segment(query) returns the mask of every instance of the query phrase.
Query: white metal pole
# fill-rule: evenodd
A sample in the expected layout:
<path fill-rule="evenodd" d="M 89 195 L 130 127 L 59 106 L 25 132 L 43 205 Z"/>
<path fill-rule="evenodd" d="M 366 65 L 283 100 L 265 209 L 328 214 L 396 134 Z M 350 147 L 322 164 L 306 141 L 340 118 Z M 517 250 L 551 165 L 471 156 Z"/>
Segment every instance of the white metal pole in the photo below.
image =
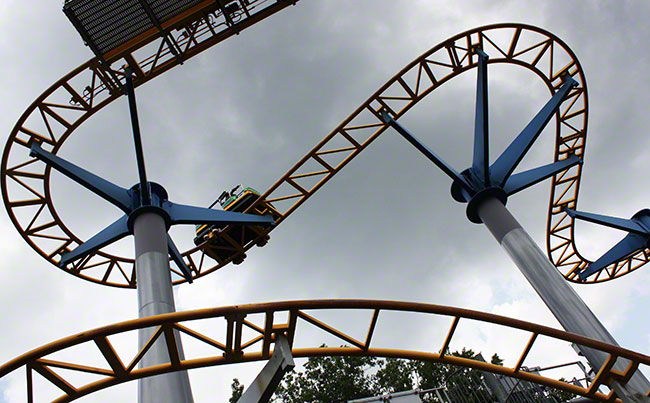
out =
<path fill-rule="evenodd" d="M 146 212 L 136 216 L 133 229 L 135 241 L 138 304 L 138 312 L 140 318 L 161 314 L 175 312 L 175 308 L 169 267 L 167 237 L 167 233 L 163 217 L 154 212 Z M 193 400 L 187 370 L 140 379 L 138 383 L 138 403 L 191 403 Z M 160 337 L 142 359 L 140 366 L 145 367 L 157 364 L 168 363 L 170 360 L 164 337 Z M 155 328 L 139 329 L 139 348 L 142 348 L 154 332 Z M 179 335 L 177 334 L 176 342 L 182 360 L 183 351 Z"/>
<path fill-rule="evenodd" d="M 618 345 L 612 336 L 550 261 L 534 241 L 510 213 L 501 201 L 493 197 L 485 199 L 478 207 L 478 215 L 492 234 L 509 255 L 564 329 L 570 332 L 614 345 Z M 626 385 L 614 381 L 612 387 L 624 402 L 650 402 L 645 395 L 650 389 L 650 382 L 638 369 Z M 599 369 L 605 362 L 608 357 L 605 353 L 580 346 L 581 351 L 593 367 Z M 626 366 L 618 361 L 613 368 L 623 371 Z"/>

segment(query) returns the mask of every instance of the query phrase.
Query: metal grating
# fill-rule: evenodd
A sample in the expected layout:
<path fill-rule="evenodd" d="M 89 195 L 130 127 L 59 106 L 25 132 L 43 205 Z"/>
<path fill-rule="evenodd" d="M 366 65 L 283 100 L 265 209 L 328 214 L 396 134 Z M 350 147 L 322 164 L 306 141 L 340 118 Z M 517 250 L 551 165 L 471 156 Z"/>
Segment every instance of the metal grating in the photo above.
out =
<path fill-rule="evenodd" d="M 93 51 L 99 57 L 108 52 L 131 40 L 149 29 L 156 28 L 156 21 L 152 20 L 148 14 L 143 3 L 148 5 L 159 23 L 163 23 L 202 1 L 202 0 L 115 0 L 110 1 L 100 0 L 65 0 L 63 11 L 78 31 L 86 43 Z"/>

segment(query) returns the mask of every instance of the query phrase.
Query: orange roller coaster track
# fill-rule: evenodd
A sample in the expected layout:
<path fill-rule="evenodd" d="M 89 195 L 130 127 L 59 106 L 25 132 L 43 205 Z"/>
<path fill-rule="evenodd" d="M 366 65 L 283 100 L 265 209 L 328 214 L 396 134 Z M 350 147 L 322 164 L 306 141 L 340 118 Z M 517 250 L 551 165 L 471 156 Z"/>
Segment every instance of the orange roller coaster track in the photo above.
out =
<path fill-rule="evenodd" d="M 120 89 L 124 81 L 124 65 L 130 66 L 134 72 L 134 86 L 138 87 L 214 45 L 219 43 L 293 4 L 299 0 L 258 0 L 248 2 L 249 6 L 239 13 L 235 22 L 232 16 L 225 16 L 216 2 L 205 0 L 162 23 L 162 32 L 153 28 L 102 55 L 103 60 L 96 57 L 83 64 L 56 82 L 33 102 L 18 120 L 7 141 L 2 158 L 1 180 L 4 203 L 12 221 L 28 244 L 50 262 L 57 264 L 61 253 L 83 243 L 61 220 L 50 198 L 50 168 L 40 165 L 36 159 L 29 156 L 29 143 L 38 141 L 46 151 L 56 154 L 67 138 L 91 116 L 123 95 Z M 63 269 L 67 272 L 90 281 L 114 286 L 135 288 L 136 282 L 133 259 L 99 252 Z M 173 32 L 177 50 L 172 51 L 166 38 Z M 120 281 L 108 281 L 112 271 L 121 273 Z"/>
<path fill-rule="evenodd" d="M 640 365 L 650 365 L 650 357 L 625 349 L 548 327 L 482 312 L 437 305 L 391 301 L 367 300 L 306 300 L 243 305 L 173 313 L 123 322 L 80 333 L 51 343 L 20 356 L 0 367 L 0 378 L 22 368 L 26 371 L 26 401 L 35 401 L 34 378 L 36 372 L 63 392 L 54 402 L 67 402 L 105 388 L 132 380 L 175 371 L 227 364 L 265 360 L 270 358 L 276 334 L 284 334 L 288 339 L 295 357 L 346 355 L 390 357 L 431 361 L 478 369 L 504 375 L 586 396 L 597 401 L 619 401 L 613 390 L 607 395 L 598 391 L 599 386 L 608 384 L 615 379 L 625 384 Z M 608 357 L 589 387 L 582 387 L 524 371 L 522 367 L 527 356 L 540 336 L 585 346 L 604 352 Z M 516 329 L 528 336 L 528 341 L 523 345 L 515 366 L 506 367 L 448 354 L 448 348 L 461 322 L 469 320 Z M 428 351 L 415 351 L 375 347 L 373 343 L 382 325 L 382 315 L 388 312 L 426 314 L 427 323 L 434 315 L 451 319 L 451 324 L 439 349 Z M 350 311 L 364 312 L 368 318 L 368 326 L 362 340 L 355 339 L 335 325 L 316 318 L 335 309 L 338 318 Z M 109 341 L 110 337 L 153 326 L 155 331 L 147 343 L 133 356 L 119 353 Z M 170 359 L 168 363 L 142 368 L 136 367 L 150 346 L 159 340 L 166 343 Z M 102 367 L 87 363 L 92 354 L 75 355 L 75 361 L 59 361 L 47 357 L 80 347 L 96 350 L 105 361 Z M 192 339 L 205 347 L 200 357 L 181 359 L 173 333 L 178 331 L 185 340 Z M 306 338 L 310 345 L 297 347 L 303 340 L 300 335 L 317 329 L 324 335 L 332 336 L 351 347 L 319 347 L 323 342 L 310 334 Z M 611 369 L 617 359 L 626 359 L 630 362 L 624 372 Z M 80 385 L 74 374 L 95 374 L 93 381 Z M 252 336 L 244 336 L 244 328 L 250 329 Z M 277 323 L 278 316 L 286 318 L 286 322 Z M 217 330 L 217 320 L 226 325 Z M 198 321 L 212 318 L 214 322 Z"/>
<path fill-rule="evenodd" d="M 450 79 L 475 67 L 478 61 L 471 48 L 479 46 L 489 55 L 489 64 L 505 63 L 523 67 L 535 73 L 553 94 L 561 82 L 561 76 L 569 74 L 578 82 L 556 116 L 555 162 L 572 154 L 584 157 L 588 108 L 586 81 L 578 59 L 563 41 L 547 31 L 527 25 L 506 23 L 482 27 L 464 32 L 446 40 L 417 58 L 386 83 L 310 151 L 259 198 L 276 204 L 280 214 L 275 223 L 280 223 L 388 128 L 377 111 L 385 107 L 396 120 L 421 100 Z M 25 240 L 40 254 L 56 265 L 62 253 L 79 245 L 82 241 L 61 222 L 51 201 L 49 185 L 50 169 L 29 156 L 29 141 L 38 140 L 48 152 L 56 153 L 62 144 L 83 121 L 121 95 L 96 59 L 92 59 L 59 81 L 36 100 L 21 117 L 10 136 L 2 159 L 2 191 L 9 215 Z M 582 167 L 578 165 L 556 175 L 552 181 L 547 227 L 547 250 L 553 262 L 569 281 L 580 281 L 576 273 L 591 263 L 580 255 L 574 241 L 574 221 L 562 208 L 576 208 Z M 136 282 L 133 259 L 114 255 L 101 251 L 63 268 L 66 272 L 91 281 L 111 286 L 135 288 Z M 230 249 L 232 257 L 215 263 L 205 256 L 201 245 L 182 253 L 195 279 L 222 267 L 257 243 L 267 233 L 261 233 L 257 239 L 247 241 L 226 238 L 223 248 Z M 198 13 L 196 33 L 188 32 L 179 38 L 185 46 L 185 60 L 233 34 L 230 28 L 216 34 Z M 136 85 L 140 85 L 176 65 L 179 61 L 167 51 L 161 39 L 158 53 L 139 62 L 140 66 L 149 66 L 136 76 Z M 647 263 L 650 258 L 645 250 L 612 265 L 586 281 L 601 282 L 629 273 Z M 287 1 L 279 1 L 248 18 L 249 25 L 291 4 Z M 29 117 L 41 121 L 47 129 L 39 132 L 28 124 Z M 133 64 L 134 45 L 121 56 L 127 64 Z M 70 105 L 53 100 L 57 93 L 63 93 Z M 66 118 L 60 113 L 65 110 L 78 113 L 75 119 Z M 76 83 L 84 74 L 89 78 L 79 87 Z M 108 277 L 118 269 L 121 274 L 117 280 Z M 9 182 L 20 192 L 8 189 Z M 180 277 L 173 283 L 178 284 L 186 281 Z M 199 42 L 199 31 L 206 39 Z M 54 123 L 62 130 L 55 132 Z"/>

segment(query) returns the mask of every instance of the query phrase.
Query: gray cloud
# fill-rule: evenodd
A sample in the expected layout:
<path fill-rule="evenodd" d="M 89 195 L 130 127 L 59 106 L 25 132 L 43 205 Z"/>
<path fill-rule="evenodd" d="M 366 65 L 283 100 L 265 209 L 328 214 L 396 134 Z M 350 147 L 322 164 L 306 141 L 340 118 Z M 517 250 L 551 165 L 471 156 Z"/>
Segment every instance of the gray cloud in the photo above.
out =
<path fill-rule="evenodd" d="M 645 79 L 648 57 L 647 4 L 629 1 L 620 6 L 599 2 L 503 2 L 321 1 L 305 0 L 206 52 L 140 88 L 137 94 L 149 177 L 165 185 L 174 201 L 207 205 L 224 189 L 241 182 L 264 191 L 383 83 L 418 55 L 455 33 L 491 22 L 519 21 L 538 25 L 557 34 L 576 52 L 587 75 L 590 98 L 589 138 L 580 207 L 627 217 L 648 204 L 641 173 L 646 171 L 648 83 Z M 449 180 L 394 133 L 386 133 L 274 231 L 267 247 L 250 251 L 244 265 L 228 267 L 177 290 L 179 308 L 190 309 L 238 303 L 311 298 L 371 298 L 422 301 L 520 315 L 524 319 L 556 325 L 525 282 L 485 229 L 466 221 L 464 207 L 449 198 Z M 37 346 L 82 330 L 136 317 L 135 292 L 102 287 L 73 278 L 43 261 L 22 241 L 4 213 L 0 239 L 10 247 L 2 249 L 3 291 L 0 301 L 10 309 L 3 316 L 2 363 Z M 11 17 L 2 20 L 2 53 L 6 62 L 0 68 L 2 117 L 0 127 L 7 135 L 22 112 L 43 89 L 91 56 L 55 3 L 35 8 L 12 2 L 3 8 Z M 405 117 L 404 124 L 460 170 L 470 165 L 475 75 L 470 72 L 439 89 Z M 60 151 L 63 156 L 125 187 L 137 182 L 126 100 L 121 99 L 86 122 Z M 612 283 L 578 289 L 623 345 L 647 354 L 649 328 L 639 317 L 650 300 L 641 286 L 648 275 L 644 269 Z M 504 68 L 491 74 L 491 129 L 494 153 L 501 150 L 547 99 L 544 87 L 520 81 L 534 78 Z M 54 176 L 53 189 L 56 204 L 70 228 L 87 238 L 120 213 L 61 176 Z M 509 207 L 542 246 L 549 185 L 545 183 L 511 199 Z M 252 378 L 256 369 L 219 369 L 216 387 L 224 397 L 232 376 Z M 546 139 L 531 151 L 529 166 L 551 159 L 552 140 Z M 98 396 L 99 402 L 132 395 L 134 385 Z M 192 228 L 173 230 L 179 245 L 191 245 Z M 211 381 L 201 372 L 192 378 L 196 391 Z M 599 238 L 598 228 L 583 225 L 585 240 Z M 481 346 L 505 346 L 490 332 Z M 118 247 L 126 255 L 132 254 L 130 239 Z M 197 402 L 215 399 L 202 389 Z"/>

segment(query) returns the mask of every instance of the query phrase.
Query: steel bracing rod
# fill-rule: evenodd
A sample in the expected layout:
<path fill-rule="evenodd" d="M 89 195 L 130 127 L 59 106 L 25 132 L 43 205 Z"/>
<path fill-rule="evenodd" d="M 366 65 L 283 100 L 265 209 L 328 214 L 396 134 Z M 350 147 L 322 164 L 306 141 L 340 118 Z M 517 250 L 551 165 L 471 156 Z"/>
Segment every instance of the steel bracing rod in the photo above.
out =
<path fill-rule="evenodd" d="M 171 224 L 242 224 L 246 224 L 266 226 L 274 226 L 274 219 L 269 215 L 263 216 L 211 209 L 186 205 L 178 204 L 167 201 L 161 206 L 170 215 Z"/>
<path fill-rule="evenodd" d="M 290 346 L 285 335 L 276 333 L 275 346 L 272 357 L 238 400 L 237 403 L 268 403 L 286 373 L 292 370 L 295 366 Z"/>
<path fill-rule="evenodd" d="M 552 117 L 557 111 L 560 105 L 570 91 L 578 83 L 568 75 L 565 82 L 561 87 L 498 158 L 490 168 L 491 178 L 496 186 L 503 186 Z"/>
<path fill-rule="evenodd" d="M 634 233 L 630 233 L 598 259 L 587 266 L 587 268 L 578 274 L 581 280 L 584 280 L 593 274 L 602 270 L 606 267 L 626 257 L 647 247 L 648 235 L 644 236 Z"/>
<path fill-rule="evenodd" d="M 151 196 L 146 175 L 144 157 L 137 113 L 137 107 L 132 77 L 132 71 L 130 67 L 125 68 L 126 86 L 133 134 L 137 165 L 140 183 L 140 201 L 142 205 L 148 205 L 151 201 Z"/>
<path fill-rule="evenodd" d="M 217 2 L 218 4 L 218 6 L 222 13 L 226 22 L 229 27 L 233 27 L 235 24 L 231 17 L 230 16 L 227 12 L 222 2 Z"/>
<path fill-rule="evenodd" d="M 490 187 L 489 166 L 489 136 L 488 113 L 488 78 L 487 65 L 488 55 L 480 49 L 476 48 L 474 50 L 478 57 L 477 89 L 476 94 L 476 104 L 475 119 L 474 140 L 473 159 L 472 170 L 476 176 L 486 187 Z"/>
<path fill-rule="evenodd" d="M 514 194 L 546 179 L 575 165 L 582 164 L 582 159 L 575 155 L 573 155 L 563 160 L 558 161 L 536 168 L 532 169 L 516 174 L 510 176 L 506 182 L 503 188 L 508 196 Z"/>
<path fill-rule="evenodd" d="M 475 191 L 462 175 L 460 175 L 457 171 L 438 156 L 404 128 L 399 123 L 392 119 L 386 110 L 382 108 L 381 113 L 382 119 L 394 129 L 421 152 L 432 162 L 453 180 L 459 182 L 464 189 L 471 194 L 475 194 Z"/>
<path fill-rule="evenodd" d="M 163 29 L 159 20 L 150 6 L 146 0 L 139 0 L 140 5 L 143 7 L 153 25 L 158 29 L 163 39 L 167 44 L 169 48 L 171 53 L 178 59 L 179 63 L 183 64 L 183 59 L 178 52 L 183 50 L 178 46 L 178 44 L 171 35 Z"/>
<path fill-rule="evenodd" d="M 70 252 L 62 255 L 59 266 L 64 267 L 69 263 L 83 257 L 100 249 L 105 246 L 125 237 L 130 234 L 127 222 L 129 217 L 125 215 L 92 237 Z"/>
<path fill-rule="evenodd" d="M 190 283 L 194 282 L 193 281 L 192 276 L 189 268 L 184 261 L 180 252 L 173 241 L 171 237 L 167 233 L 168 252 L 172 259 L 176 264 L 183 274 L 184 278 Z"/>
<path fill-rule="evenodd" d="M 61 158 L 42 149 L 38 143 L 34 142 L 31 146 L 30 151 L 30 156 L 35 157 L 46 163 L 48 165 L 114 205 L 123 211 L 128 214 L 132 209 L 132 199 L 128 190 L 112 183 Z"/>
<path fill-rule="evenodd" d="M 633 219 L 626 219 L 579 211 L 566 208 L 564 210 L 570 217 L 613 228 L 637 234 L 646 236 L 650 235 L 650 230 L 646 228 Z"/>

